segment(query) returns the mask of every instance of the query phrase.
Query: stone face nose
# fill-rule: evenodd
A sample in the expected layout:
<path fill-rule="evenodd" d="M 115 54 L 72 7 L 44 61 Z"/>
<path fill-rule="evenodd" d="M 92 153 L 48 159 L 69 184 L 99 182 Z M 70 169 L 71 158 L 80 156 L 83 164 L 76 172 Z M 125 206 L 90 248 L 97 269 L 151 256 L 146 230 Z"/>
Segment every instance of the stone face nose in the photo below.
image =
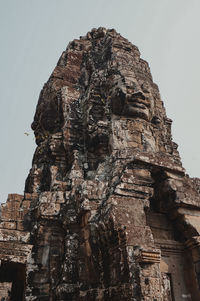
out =
<path fill-rule="evenodd" d="M 132 94 L 132 96 L 136 98 L 146 99 L 145 98 L 145 96 L 143 92 L 142 91 L 138 91 Z"/>
<path fill-rule="evenodd" d="M 135 99 L 135 101 L 140 100 L 145 100 L 146 98 L 144 94 L 140 91 L 132 94 L 131 95 L 130 100 L 131 98 L 134 102 Z"/>

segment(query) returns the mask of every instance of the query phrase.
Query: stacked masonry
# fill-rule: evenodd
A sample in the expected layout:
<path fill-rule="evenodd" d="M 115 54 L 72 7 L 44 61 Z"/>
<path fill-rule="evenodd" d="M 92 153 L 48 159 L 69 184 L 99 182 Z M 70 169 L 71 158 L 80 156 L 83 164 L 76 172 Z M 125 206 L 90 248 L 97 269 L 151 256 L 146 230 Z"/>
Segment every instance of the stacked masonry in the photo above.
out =
<path fill-rule="evenodd" d="M 114 30 L 94 29 L 85 36 L 71 42 L 61 56 L 55 69 L 41 91 L 32 127 L 34 131 L 37 145 L 31 169 L 26 181 L 24 197 L 17 195 L 9 195 L 8 202 L 1 207 L 0 238 L 0 297 L 14 300 L 69 301 L 161 301 L 200 300 L 200 179 L 192 179 L 187 176 L 181 162 L 176 143 L 172 141 L 171 128 L 171 120 L 167 118 L 157 85 L 153 82 L 148 63 L 141 59 L 138 49 Z"/>

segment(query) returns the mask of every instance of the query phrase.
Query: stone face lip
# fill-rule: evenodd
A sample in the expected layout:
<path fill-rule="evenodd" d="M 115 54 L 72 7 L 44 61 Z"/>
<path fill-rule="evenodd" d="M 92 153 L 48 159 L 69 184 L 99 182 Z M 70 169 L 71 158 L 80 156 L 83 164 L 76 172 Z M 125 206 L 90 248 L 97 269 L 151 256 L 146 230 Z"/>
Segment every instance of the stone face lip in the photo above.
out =
<path fill-rule="evenodd" d="M 176 143 L 172 141 L 171 128 L 171 120 L 167 117 L 157 86 L 153 81 L 148 63 L 141 59 L 138 49 L 114 30 L 100 27 L 71 42 L 61 56 L 56 67 L 40 93 L 32 128 L 34 130 L 37 146 L 33 159 L 32 167 L 26 181 L 24 196 L 9 195 L 7 203 L 1 206 L 0 237 L 0 293 L 14 296 L 20 300 L 80 300 L 85 301 L 130 300 L 182 300 L 183 296 L 187 296 L 187 300 L 200 300 L 199 288 L 200 254 L 199 250 L 200 212 L 200 179 L 190 179 L 182 166 Z M 184 273 L 186 269 L 190 280 L 185 279 Z"/>

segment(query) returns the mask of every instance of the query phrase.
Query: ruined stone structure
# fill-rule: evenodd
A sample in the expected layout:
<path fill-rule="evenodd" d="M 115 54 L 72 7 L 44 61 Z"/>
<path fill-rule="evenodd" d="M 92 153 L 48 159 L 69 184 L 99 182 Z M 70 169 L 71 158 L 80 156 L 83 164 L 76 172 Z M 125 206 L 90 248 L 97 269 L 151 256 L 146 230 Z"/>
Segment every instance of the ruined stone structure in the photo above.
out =
<path fill-rule="evenodd" d="M 8 296 L 11 300 L 100 301 L 161 301 L 200 300 L 200 179 L 192 179 L 187 176 L 181 162 L 176 143 L 172 142 L 171 129 L 171 120 L 167 118 L 158 88 L 153 81 L 148 64 L 140 58 L 139 50 L 114 30 L 101 28 L 93 30 L 83 37 L 70 43 L 61 56 L 56 67 L 41 92 L 32 126 L 35 134 L 37 146 L 33 159 L 32 167 L 26 181 L 24 196 L 16 195 L 9 195 L 7 203 L 1 206 L 0 239 L 0 290 L 1 298 Z"/>

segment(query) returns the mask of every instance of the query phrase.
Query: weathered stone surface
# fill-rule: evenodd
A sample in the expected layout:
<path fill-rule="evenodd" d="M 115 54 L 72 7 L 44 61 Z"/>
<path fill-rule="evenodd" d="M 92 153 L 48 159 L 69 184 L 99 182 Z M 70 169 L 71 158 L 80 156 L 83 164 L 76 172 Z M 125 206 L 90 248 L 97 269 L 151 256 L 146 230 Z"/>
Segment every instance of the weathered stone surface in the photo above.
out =
<path fill-rule="evenodd" d="M 173 142 L 171 134 L 171 120 L 167 118 L 157 85 L 153 82 L 148 63 L 141 59 L 138 48 L 113 30 L 94 29 L 85 36 L 71 42 L 61 56 L 55 69 L 41 91 L 32 127 L 34 131 L 37 145 L 31 170 L 26 181 L 24 197 L 10 194 L 7 203 L 1 206 L 0 237 L 0 259 L 2 263 L 0 270 L 0 285 L 4 281 L 12 284 L 11 296 L 18 293 L 18 299 L 23 293 L 25 300 L 116 301 L 146 301 L 199 300 L 200 270 L 200 179 L 191 179 L 186 175 L 177 150 L 177 144 Z M 23 275 L 25 287 L 19 284 L 16 276 L 10 277 L 10 271 L 15 271 L 15 275 Z M 9 274 L 4 278 L 5 270 Z"/>
<path fill-rule="evenodd" d="M 12 286 L 12 282 L 4 282 L 0 283 L 0 294 L 1 300 L 10 300 L 11 290 Z"/>

